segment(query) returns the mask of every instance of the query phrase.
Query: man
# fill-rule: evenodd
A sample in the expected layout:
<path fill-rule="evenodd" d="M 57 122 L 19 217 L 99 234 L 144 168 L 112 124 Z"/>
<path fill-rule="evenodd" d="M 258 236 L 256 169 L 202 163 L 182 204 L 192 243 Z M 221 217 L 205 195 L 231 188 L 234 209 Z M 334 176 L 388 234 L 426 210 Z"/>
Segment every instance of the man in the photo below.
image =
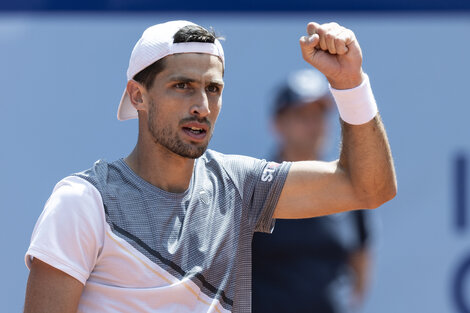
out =
<path fill-rule="evenodd" d="M 26 259 L 30 272 L 26 293 L 25 312 L 228 312 L 251 312 L 251 239 L 254 231 L 271 231 L 274 218 L 303 218 L 362 208 L 374 208 L 395 196 L 396 186 L 393 164 L 388 144 L 366 76 L 361 69 L 362 58 L 360 49 L 353 32 L 335 24 L 320 25 L 310 22 L 306 35 L 299 40 L 304 58 L 326 75 L 345 107 L 343 111 L 343 147 L 339 161 L 328 163 L 320 162 L 272 163 L 241 156 L 228 156 L 206 149 L 220 110 L 223 86 L 224 56 L 222 48 L 215 36 L 200 26 L 184 21 L 173 21 L 148 28 L 134 47 L 127 72 L 128 82 L 118 110 L 118 119 L 139 118 L 139 137 L 135 148 L 126 158 L 110 163 L 99 161 L 89 170 L 68 177 L 57 184 L 35 227 Z"/>
<path fill-rule="evenodd" d="M 253 312 L 287 313 L 297 312 L 345 313 L 355 310 L 363 296 L 367 279 L 369 258 L 367 243 L 368 230 L 364 211 L 358 210 L 329 216 L 298 220 L 279 219 L 272 234 L 255 233 L 253 240 Z M 280 142 L 275 161 L 297 161 L 322 159 L 328 127 L 328 114 L 334 105 L 334 101 L 328 89 L 328 85 L 321 73 L 312 69 L 304 69 L 290 74 L 284 85 L 278 89 L 273 108 L 273 122 Z"/>

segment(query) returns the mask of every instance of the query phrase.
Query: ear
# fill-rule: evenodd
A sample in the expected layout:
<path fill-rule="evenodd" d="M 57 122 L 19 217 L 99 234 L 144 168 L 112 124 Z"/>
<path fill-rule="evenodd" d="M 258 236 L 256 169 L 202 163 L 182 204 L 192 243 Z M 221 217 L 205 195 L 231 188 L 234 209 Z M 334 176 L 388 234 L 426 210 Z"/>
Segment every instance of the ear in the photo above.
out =
<path fill-rule="evenodd" d="M 136 110 L 146 110 L 147 108 L 144 99 L 146 92 L 146 90 L 144 86 L 138 82 L 133 80 L 129 80 L 126 87 L 128 93 L 132 104 Z"/>

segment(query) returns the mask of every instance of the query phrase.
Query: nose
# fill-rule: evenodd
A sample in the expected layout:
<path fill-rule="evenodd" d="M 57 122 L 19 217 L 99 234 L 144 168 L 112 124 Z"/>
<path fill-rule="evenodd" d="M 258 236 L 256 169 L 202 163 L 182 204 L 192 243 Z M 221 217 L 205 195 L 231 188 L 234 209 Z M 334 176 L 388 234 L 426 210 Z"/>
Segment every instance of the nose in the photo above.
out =
<path fill-rule="evenodd" d="M 191 107 L 191 114 L 200 117 L 205 117 L 210 114 L 209 103 L 208 95 L 207 95 L 205 90 L 201 90 L 193 99 L 194 103 Z"/>

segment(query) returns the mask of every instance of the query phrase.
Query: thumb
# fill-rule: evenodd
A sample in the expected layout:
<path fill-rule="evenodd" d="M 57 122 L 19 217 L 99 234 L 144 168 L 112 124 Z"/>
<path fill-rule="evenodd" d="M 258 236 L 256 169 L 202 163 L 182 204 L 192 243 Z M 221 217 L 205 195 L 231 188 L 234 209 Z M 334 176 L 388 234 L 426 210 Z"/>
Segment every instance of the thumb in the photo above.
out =
<path fill-rule="evenodd" d="M 319 50 L 316 49 L 316 47 L 319 43 L 320 39 L 318 34 L 312 34 L 312 35 L 300 37 L 299 41 L 302 55 L 304 59 L 304 60 L 313 65 L 313 60 L 314 56 Z"/>
<path fill-rule="evenodd" d="M 319 35 L 317 34 L 310 34 L 312 35 L 305 36 L 301 36 L 299 40 L 300 44 L 301 44 L 301 48 L 304 48 L 305 45 L 306 49 L 309 45 L 312 48 L 316 47 L 319 42 Z"/>

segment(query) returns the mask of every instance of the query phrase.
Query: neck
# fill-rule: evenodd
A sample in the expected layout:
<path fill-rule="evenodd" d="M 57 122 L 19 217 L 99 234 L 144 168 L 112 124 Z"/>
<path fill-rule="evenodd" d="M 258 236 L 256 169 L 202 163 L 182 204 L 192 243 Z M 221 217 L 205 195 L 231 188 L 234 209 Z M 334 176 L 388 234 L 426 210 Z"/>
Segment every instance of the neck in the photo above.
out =
<path fill-rule="evenodd" d="M 194 166 L 194 159 L 185 158 L 175 154 L 159 144 L 148 144 L 150 140 L 145 140 L 140 136 L 136 146 L 129 156 L 125 160 L 128 166 L 138 175 L 144 180 L 161 189 L 169 192 L 178 193 L 184 192 L 189 186 Z"/>

